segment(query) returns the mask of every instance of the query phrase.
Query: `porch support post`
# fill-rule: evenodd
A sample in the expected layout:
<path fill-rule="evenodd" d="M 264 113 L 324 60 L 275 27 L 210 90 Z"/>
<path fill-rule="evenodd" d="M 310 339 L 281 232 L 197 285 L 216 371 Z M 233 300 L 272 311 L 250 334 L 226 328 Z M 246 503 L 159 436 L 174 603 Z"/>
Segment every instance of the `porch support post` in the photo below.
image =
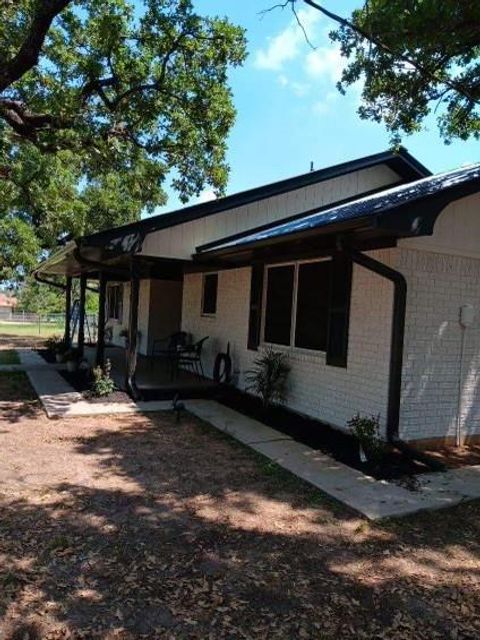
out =
<path fill-rule="evenodd" d="M 80 360 L 84 355 L 84 348 L 85 336 L 84 332 L 85 318 L 85 305 L 86 293 L 87 277 L 86 273 L 82 273 L 80 277 L 80 287 L 79 306 L 78 323 L 79 321 L 78 336 L 78 346 Z"/>
<path fill-rule="evenodd" d="M 71 308 L 72 286 L 72 277 L 68 275 L 66 279 L 65 296 L 65 323 L 64 342 L 67 348 L 70 348 L 71 344 Z"/>
<path fill-rule="evenodd" d="M 107 280 L 105 272 L 101 271 L 99 277 L 99 301 L 98 320 L 97 339 L 96 362 L 96 366 L 104 367 L 105 342 L 105 332 L 106 310 L 106 288 Z"/>
<path fill-rule="evenodd" d="M 126 379 L 125 384 L 127 391 L 134 401 L 140 399 L 140 393 L 136 383 L 137 353 L 138 323 L 138 314 L 139 296 L 140 280 L 139 276 L 138 265 L 132 260 L 131 264 L 130 283 L 130 297 L 129 320 L 129 331 L 127 353 Z"/>

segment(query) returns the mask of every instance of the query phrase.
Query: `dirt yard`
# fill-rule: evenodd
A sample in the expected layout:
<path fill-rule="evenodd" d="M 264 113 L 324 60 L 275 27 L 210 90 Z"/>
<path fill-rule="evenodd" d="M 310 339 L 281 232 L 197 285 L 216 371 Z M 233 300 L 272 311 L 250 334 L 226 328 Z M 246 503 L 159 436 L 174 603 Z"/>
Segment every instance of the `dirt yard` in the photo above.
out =
<path fill-rule="evenodd" d="M 0 374 L 0 639 L 9 640 L 82 638 L 123 639 L 149 638 L 182 639 L 389 639 L 479 639 L 480 635 L 480 507 L 478 503 L 374 526 L 187 414 L 178 425 L 171 414 L 48 421 L 21 374 Z"/>

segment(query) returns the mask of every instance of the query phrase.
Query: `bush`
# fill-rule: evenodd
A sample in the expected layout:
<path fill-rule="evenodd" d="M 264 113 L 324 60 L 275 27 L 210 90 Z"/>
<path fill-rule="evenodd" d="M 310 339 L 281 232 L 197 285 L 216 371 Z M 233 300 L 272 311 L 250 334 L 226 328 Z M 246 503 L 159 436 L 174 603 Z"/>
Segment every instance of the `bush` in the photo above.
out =
<path fill-rule="evenodd" d="M 369 461 L 377 463 L 381 460 L 385 453 L 385 444 L 380 435 L 380 415 L 361 416 L 358 412 L 354 417 L 347 422 L 348 427 L 359 442 Z"/>
<path fill-rule="evenodd" d="M 275 351 L 270 347 L 263 352 L 258 358 L 254 360 L 254 368 L 246 372 L 247 391 L 252 390 L 262 398 L 264 408 L 268 408 L 273 402 L 284 402 L 286 397 L 287 378 L 290 371 L 290 366 L 288 363 L 288 356 L 284 353 Z"/>
<path fill-rule="evenodd" d="M 57 353 L 64 354 L 67 350 L 67 346 L 65 342 L 64 338 L 57 335 L 55 335 L 48 338 L 45 342 L 47 349 L 53 353 Z"/>
<path fill-rule="evenodd" d="M 92 373 L 91 395 L 97 397 L 103 397 L 107 396 L 115 391 L 116 387 L 115 383 L 111 376 L 111 362 L 107 359 L 103 368 L 99 366 L 93 368 Z"/>

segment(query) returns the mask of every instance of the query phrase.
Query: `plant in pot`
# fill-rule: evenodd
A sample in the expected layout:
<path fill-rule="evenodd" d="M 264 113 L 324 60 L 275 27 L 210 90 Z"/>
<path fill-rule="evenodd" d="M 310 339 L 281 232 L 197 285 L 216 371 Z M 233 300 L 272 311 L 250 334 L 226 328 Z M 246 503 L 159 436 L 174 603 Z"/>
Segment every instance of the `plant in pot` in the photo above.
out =
<path fill-rule="evenodd" d="M 291 368 L 288 362 L 288 357 L 285 353 L 276 351 L 270 347 L 254 360 L 254 368 L 246 372 L 246 390 L 251 391 L 260 396 L 265 412 L 269 409 L 273 403 L 282 403 L 285 401 L 287 392 L 287 380 Z"/>
<path fill-rule="evenodd" d="M 358 441 L 359 445 L 359 455 L 361 462 L 367 462 L 377 466 L 382 460 L 386 451 L 386 447 L 385 443 L 380 436 L 380 415 L 362 416 L 358 413 L 347 422 L 347 426 Z"/>
<path fill-rule="evenodd" d="M 76 348 L 71 348 L 65 352 L 64 357 L 64 361 L 69 372 L 73 372 L 77 371 L 80 360 L 80 351 Z"/>
<path fill-rule="evenodd" d="M 67 347 L 64 339 L 59 336 L 52 336 L 46 340 L 46 347 L 49 352 L 55 355 L 56 362 L 62 362 L 64 355 L 67 350 Z"/>

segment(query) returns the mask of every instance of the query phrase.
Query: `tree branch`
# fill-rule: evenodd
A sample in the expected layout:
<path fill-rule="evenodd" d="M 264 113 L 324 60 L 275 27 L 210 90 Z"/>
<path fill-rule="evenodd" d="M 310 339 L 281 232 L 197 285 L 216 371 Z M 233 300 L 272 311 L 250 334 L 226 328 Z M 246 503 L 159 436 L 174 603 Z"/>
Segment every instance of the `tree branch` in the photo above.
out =
<path fill-rule="evenodd" d="M 306 4 L 322 13 L 324 15 L 342 26 L 351 30 L 392 56 L 410 65 L 427 78 L 437 82 L 441 81 L 446 86 L 463 96 L 469 101 L 478 102 L 480 99 L 473 95 L 460 83 L 444 78 L 440 79 L 432 72 L 418 63 L 417 61 L 401 53 L 394 50 L 373 35 L 368 33 L 350 21 L 328 10 L 314 0 L 303 0 Z M 293 6 L 297 0 L 290 0 Z"/>
<path fill-rule="evenodd" d="M 22 77 L 26 73 L 38 63 L 40 53 L 51 24 L 55 17 L 73 1 L 71 0 L 37 0 L 31 24 L 24 40 L 19 50 L 15 55 L 0 66 L 0 93 Z"/>

